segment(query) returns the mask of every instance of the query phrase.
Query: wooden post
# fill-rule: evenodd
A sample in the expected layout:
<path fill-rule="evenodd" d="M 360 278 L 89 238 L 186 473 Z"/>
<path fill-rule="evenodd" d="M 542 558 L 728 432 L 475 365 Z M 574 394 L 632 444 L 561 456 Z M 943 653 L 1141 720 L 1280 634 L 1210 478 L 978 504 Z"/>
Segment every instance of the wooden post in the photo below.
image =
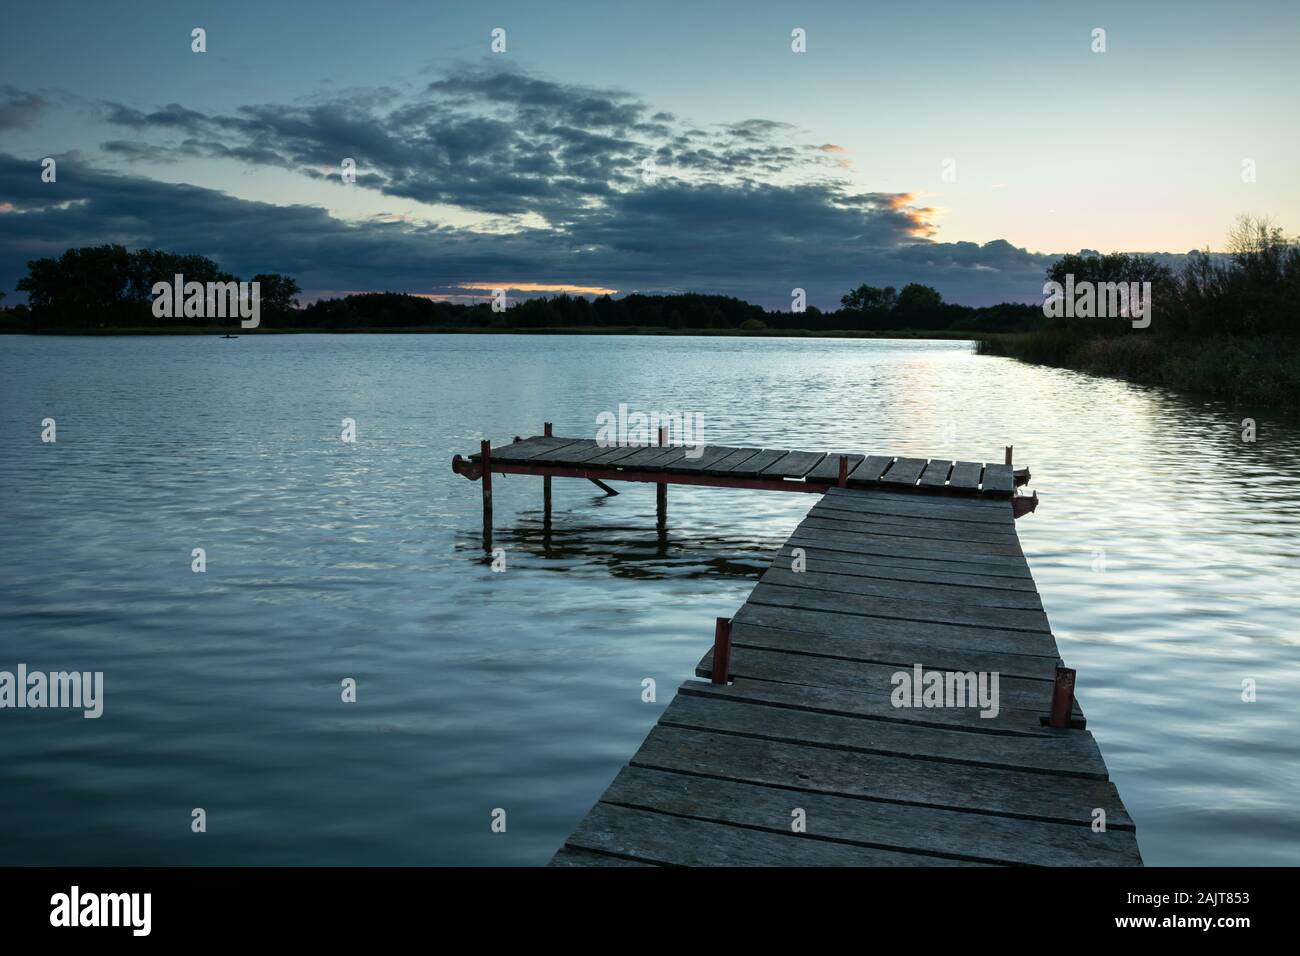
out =
<path fill-rule="evenodd" d="M 491 447 L 490 440 L 484 438 L 481 442 L 482 492 L 483 510 L 483 531 L 485 548 L 491 551 L 492 533 L 492 484 L 491 461 Z"/>
<path fill-rule="evenodd" d="M 837 486 L 842 488 L 847 486 L 848 468 L 848 458 L 844 455 L 839 455 L 839 469 L 838 473 Z"/>
<path fill-rule="evenodd" d="M 1013 463 L 1013 446 L 1005 446 L 1005 464 L 1010 467 Z"/>
<path fill-rule="evenodd" d="M 727 684 L 729 680 L 730 654 L 731 648 L 731 619 L 719 617 L 715 621 L 715 638 L 713 652 L 711 674 L 711 682 L 715 684 Z"/>
<path fill-rule="evenodd" d="M 1049 725 L 1054 728 L 1068 728 L 1070 725 L 1074 700 L 1074 692 L 1076 673 L 1074 669 L 1059 666 L 1056 668 Z"/>
<path fill-rule="evenodd" d="M 551 513 L 552 497 L 552 480 L 550 476 L 545 476 L 543 484 L 544 500 L 544 521 L 549 521 Z M 544 436 L 551 437 L 553 433 L 553 427 L 551 421 L 544 423 Z"/>
<path fill-rule="evenodd" d="M 657 527 L 661 533 L 666 530 L 667 488 L 667 484 L 661 482 L 656 485 Z M 658 444 L 661 448 L 667 444 L 667 426 L 660 426 L 658 434 Z"/>

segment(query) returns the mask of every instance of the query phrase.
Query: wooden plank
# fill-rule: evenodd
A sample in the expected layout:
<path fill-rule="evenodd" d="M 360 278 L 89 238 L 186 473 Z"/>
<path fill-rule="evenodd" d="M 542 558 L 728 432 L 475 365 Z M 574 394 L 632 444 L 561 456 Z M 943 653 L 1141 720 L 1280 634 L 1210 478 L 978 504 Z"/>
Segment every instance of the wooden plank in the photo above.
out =
<path fill-rule="evenodd" d="M 910 506 L 920 513 L 924 513 L 921 509 L 935 510 L 948 514 L 959 513 L 969 515 L 976 520 L 1002 520 L 1010 511 L 1003 502 L 981 498 L 961 498 L 942 496 L 911 496 Z M 906 496 L 887 489 L 830 487 L 826 493 L 830 501 L 835 501 L 846 506 L 871 502 L 876 499 L 882 499 L 896 503 L 906 503 Z"/>
<path fill-rule="evenodd" d="M 972 565 L 965 570 L 976 571 L 982 568 L 1002 568 L 1028 575 L 1028 566 L 1023 555 L 1010 546 L 967 542 L 944 542 L 869 532 L 849 532 L 830 531 L 820 527 L 806 527 L 801 523 L 791 535 L 791 542 L 796 538 L 829 549 L 930 559 Z"/>
<path fill-rule="evenodd" d="M 1014 470 L 1012 466 L 992 464 L 985 464 L 982 485 L 983 494 L 1009 496 L 1014 493 Z"/>
<path fill-rule="evenodd" d="M 1109 779 L 1096 742 L 1087 731 L 1066 737 L 1042 737 L 981 733 L 866 718 L 801 711 L 742 699 L 732 694 L 702 691 L 698 694 L 677 694 L 659 720 L 658 725 L 733 734 L 842 751 L 894 755 L 968 766 L 1014 768 L 1103 781 Z"/>
<path fill-rule="evenodd" d="M 575 464 L 582 461 L 600 447 L 594 439 L 574 440 L 568 444 L 545 450 L 529 458 L 528 463 L 533 464 L 564 465 Z"/>
<path fill-rule="evenodd" d="M 1032 632 L 998 632 L 994 639 L 981 634 L 967 640 L 970 628 L 943 629 L 938 636 L 927 639 L 926 629 L 911 622 L 895 622 L 884 619 L 864 621 L 854 616 L 746 603 L 732 618 L 732 643 L 764 649 L 909 667 L 920 660 L 930 666 L 959 671 L 985 671 L 1052 682 L 1060 658 L 1053 637 Z"/>
<path fill-rule="evenodd" d="M 825 457 L 825 453 L 790 451 L 784 456 L 763 470 L 762 475 L 767 477 L 802 478 Z"/>
<path fill-rule="evenodd" d="M 1045 680 L 999 675 L 999 707 L 996 715 L 984 717 L 973 707 L 927 707 L 893 708 L 891 696 L 895 686 L 894 674 L 909 673 L 918 662 L 924 671 L 969 673 L 969 669 L 954 666 L 951 660 L 944 660 L 944 652 L 936 651 L 925 659 L 901 664 L 825 658 L 733 644 L 729 676 L 810 686 L 852 689 L 871 696 L 893 709 L 896 719 L 914 718 L 929 723 L 953 723 L 952 714 L 974 715 L 978 720 L 956 720 L 960 724 L 987 732 L 1000 731 L 1004 713 L 1010 713 L 1019 720 L 1029 714 L 1038 719 L 1049 715 L 1051 683 Z M 697 665 L 696 676 L 711 678 L 712 658 L 710 649 Z"/>
<path fill-rule="evenodd" d="M 953 462 L 941 460 L 931 460 L 922 473 L 919 482 L 920 487 L 939 488 L 945 488 L 949 473 L 953 466 Z"/>
<path fill-rule="evenodd" d="M 1016 631 L 1031 631 L 1051 634 L 1047 616 L 1041 611 L 930 602 L 914 598 L 895 598 L 872 594 L 866 595 L 816 589 L 799 581 L 808 575 L 773 569 L 766 573 L 749 598 L 749 602 L 808 610 L 820 610 L 868 617 Z"/>
<path fill-rule="evenodd" d="M 673 455 L 681 452 L 680 446 L 649 446 L 626 458 L 619 460 L 615 466 L 621 469 L 644 470 L 654 470 L 658 461 Z"/>
<path fill-rule="evenodd" d="M 966 496 L 924 495 L 864 488 L 840 489 L 832 487 L 816 504 L 820 507 L 838 511 L 880 515 L 887 514 L 915 519 L 929 519 L 997 526 L 1003 530 L 1014 529 L 1014 513 L 1005 501 Z M 836 493 L 843 491 L 857 492 L 858 497 L 843 496 Z"/>
<path fill-rule="evenodd" d="M 797 529 L 788 540 L 790 546 L 840 555 L 846 560 L 852 559 L 877 560 L 883 558 L 905 560 L 912 566 L 925 567 L 992 576 L 1002 576 L 1031 579 L 1027 563 L 1005 559 L 1006 563 L 974 562 L 967 561 L 964 556 L 948 555 L 937 555 L 933 549 L 910 548 L 899 544 L 899 539 L 883 538 L 876 536 L 832 536 L 819 532 L 805 532 Z"/>
<path fill-rule="evenodd" d="M 601 802 L 596 805 L 567 841 L 570 847 L 597 851 L 663 865 L 688 866 L 924 866 L 958 865 L 961 861 L 814 839 L 788 831 L 777 833 L 732 826 Z"/>
<path fill-rule="evenodd" d="M 804 476 L 806 481 L 837 481 L 839 474 L 839 459 L 843 454 L 848 460 L 848 467 L 850 474 L 865 460 L 865 456 L 859 454 L 837 453 L 829 453 L 820 463 Z"/>
<path fill-rule="evenodd" d="M 999 590 L 938 583 L 890 580 L 845 574 L 811 568 L 798 572 L 774 564 L 761 576 L 760 582 L 810 588 L 849 594 L 881 596 L 895 599 L 914 600 L 948 604 L 1043 611 L 1041 601 L 1037 594 L 1031 591 Z"/>
<path fill-rule="evenodd" d="M 703 468 L 704 473 L 720 475 L 729 473 L 735 467 L 749 460 L 761 452 L 761 449 L 753 448 L 740 448 L 714 464 Z"/>
<path fill-rule="evenodd" d="M 522 440 L 491 449 L 493 460 L 513 461 L 526 459 L 529 455 L 570 442 L 573 440 L 546 436 L 533 436 Z M 481 460 L 481 452 L 474 452 L 468 457 L 474 461 Z"/>
<path fill-rule="evenodd" d="M 1087 734 L 1085 730 L 1054 730 L 1043 725 L 1040 714 L 1008 709 L 993 719 L 980 718 L 978 712 L 953 708 L 942 709 L 894 708 L 888 700 L 875 695 L 865 695 L 854 689 L 825 687 L 742 677 L 725 686 L 689 680 L 678 693 L 686 695 L 710 693 L 709 688 L 725 688 L 740 699 L 795 709 L 881 720 L 891 720 L 903 724 L 953 729 L 965 732 L 1042 737 L 1057 734 Z"/>
<path fill-rule="evenodd" d="M 643 450 L 649 446 L 633 445 L 612 447 L 604 453 L 589 458 L 584 464 L 589 467 L 611 468 L 616 467 L 617 463 Z"/>
<path fill-rule="evenodd" d="M 1012 577 L 954 571 L 943 562 L 913 561 L 801 547 L 805 570 L 815 570 L 889 580 L 956 585 L 1001 590 L 1013 590 L 1038 597 L 1032 579 L 1025 577 Z M 774 564 L 787 569 L 793 566 L 795 546 L 785 545 L 779 552 Z"/>
<path fill-rule="evenodd" d="M 982 463 L 959 461 L 954 464 L 949 481 L 949 489 L 954 491 L 971 492 L 978 492 L 980 479 L 983 469 Z"/>
<path fill-rule="evenodd" d="M 587 850 L 577 849 L 565 846 L 558 850 L 547 865 L 554 867 L 654 867 L 656 864 L 612 856 Z"/>
<path fill-rule="evenodd" d="M 848 485 L 859 486 L 876 485 L 879 481 L 881 475 L 893 464 L 894 460 L 893 456 L 880 456 L 872 455 L 865 458 L 851 473 L 848 480 Z"/>
<path fill-rule="evenodd" d="M 741 450 L 730 446 L 706 446 L 699 457 L 695 458 L 687 457 L 666 467 L 667 471 L 688 473 L 693 472 L 699 472 L 719 464 L 725 459 Z"/>
<path fill-rule="evenodd" d="M 1108 828 L 1133 829 L 1133 823 L 1111 782 L 1007 769 L 974 767 L 899 757 L 838 751 L 738 736 L 656 726 L 631 762 L 632 766 L 701 774 L 718 778 L 818 792 L 1051 821 L 1090 825 L 1094 808 L 1105 809 Z"/>
<path fill-rule="evenodd" d="M 787 453 L 783 450 L 769 450 L 765 449 L 729 469 L 728 474 L 737 477 L 758 477 L 765 468 L 779 460 Z"/>
<path fill-rule="evenodd" d="M 602 798 L 621 805 L 783 833 L 789 831 L 794 808 L 804 809 L 808 837 L 900 849 L 1003 865 L 1069 866 L 1141 865 L 1133 831 L 1109 829 L 1098 834 L 1085 827 L 818 794 L 638 767 L 625 767 Z"/>
<path fill-rule="evenodd" d="M 927 464 L 926 459 L 910 458 L 899 458 L 894 463 L 880 478 L 882 485 L 914 487 Z"/>
<path fill-rule="evenodd" d="M 802 522 L 810 527 L 824 526 L 829 530 L 852 531 L 947 541 L 980 542 L 996 544 L 1019 544 L 1014 532 L 1003 531 L 998 527 L 988 527 L 937 520 L 906 518 L 895 516 L 878 516 L 836 511 L 815 506 Z"/>

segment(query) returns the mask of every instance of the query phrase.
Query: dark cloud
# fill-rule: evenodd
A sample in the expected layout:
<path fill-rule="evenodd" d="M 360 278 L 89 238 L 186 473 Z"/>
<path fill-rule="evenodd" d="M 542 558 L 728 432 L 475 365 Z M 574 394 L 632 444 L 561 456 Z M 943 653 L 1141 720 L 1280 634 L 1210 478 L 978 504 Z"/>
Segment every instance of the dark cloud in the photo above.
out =
<path fill-rule="evenodd" d="M 356 160 L 359 187 L 380 194 L 496 214 L 536 214 L 543 226 L 491 232 L 414 222 L 386 213 L 362 222 L 340 221 L 320 208 L 245 201 L 211 189 L 107 172 L 75 154 L 60 158 L 58 183 L 41 183 L 37 161 L 0 156 L 0 282 L 11 289 L 28 259 L 79 245 L 112 242 L 208 255 L 239 275 L 275 270 L 295 275 L 306 290 L 390 290 L 427 293 L 470 283 L 540 283 L 646 291 L 687 290 L 734 294 L 771 307 L 788 307 L 792 288 L 806 288 L 811 304 L 834 308 L 845 289 L 862 282 L 900 286 L 913 280 L 935 285 L 950 299 L 974 303 L 1040 298 L 1043 272 L 1051 257 L 1032 254 L 1001 240 L 982 244 L 932 242 L 931 214 L 908 193 L 858 193 L 835 174 L 833 149 L 806 141 L 788 124 L 756 118 L 712 128 L 688 125 L 624 92 L 556 83 L 514 71 L 465 70 L 429 83 L 414 97 L 388 89 L 354 90 L 321 103 L 248 105 L 228 113 L 205 113 L 174 103 L 149 112 L 106 102 L 101 116 L 131 134 L 101 144 L 105 155 L 133 166 L 214 157 L 336 180 L 342 159 Z M 21 117 L 28 95 L 11 89 L 4 94 Z"/>
<path fill-rule="evenodd" d="M 38 94 L 23 91 L 9 85 L 0 85 L 0 131 L 27 127 L 32 125 L 39 114 L 49 106 L 48 101 Z"/>

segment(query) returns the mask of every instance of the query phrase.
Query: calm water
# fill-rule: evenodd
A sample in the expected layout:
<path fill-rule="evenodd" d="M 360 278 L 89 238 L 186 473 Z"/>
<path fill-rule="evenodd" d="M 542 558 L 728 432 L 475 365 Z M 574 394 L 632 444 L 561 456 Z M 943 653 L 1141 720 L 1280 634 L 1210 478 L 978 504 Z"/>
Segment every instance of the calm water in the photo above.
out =
<path fill-rule="evenodd" d="M 0 710 L 0 863 L 543 864 L 626 761 L 711 641 L 711 618 L 736 610 L 769 557 L 813 501 L 803 496 L 671 487 L 667 546 L 654 533 L 654 489 L 634 486 L 608 500 L 587 482 L 556 481 L 553 532 L 543 534 L 539 480 L 496 478 L 496 544 L 507 549 L 507 572 L 494 574 L 483 560 L 478 486 L 450 473 L 450 457 L 555 423 L 558 434 L 594 435 L 596 414 L 618 407 L 704 412 L 708 442 L 998 459 L 1009 442 L 1033 472 L 1042 507 L 1017 526 L 1067 663 L 1079 670 L 1079 695 L 1151 864 L 1300 864 L 1300 533 L 1300 428 L 1271 411 L 1184 400 L 1153 390 L 970 354 L 969 343 L 813 340 L 313 335 L 249 338 L 0 338 L 0 502 L 0 669 L 105 671 L 105 716 L 87 721 L 76 711 Z M 342 678 L 358 680 L 358 703 L 340 703 Z M 41 444 L 40 421 L 56 418 L 58 444 Z M 189 832 L 193 807 L 208 811 L 208 833 Z M 494 807 L 508 810 L 507 833 L 489 832 Z M 658 704 L 640 701 L 644 677 L 658 681 Z M 1258 442 L 1242 443 L 1240 421 L 1257 418 Z M 357 443 L 339 441 L 343 417 L 356 419 Z M 207 549 L 207 573 L 190 571 L 194 547 Z M 1242 679 L 1257 681 L 1258 700 L 1242 702 Z"/>

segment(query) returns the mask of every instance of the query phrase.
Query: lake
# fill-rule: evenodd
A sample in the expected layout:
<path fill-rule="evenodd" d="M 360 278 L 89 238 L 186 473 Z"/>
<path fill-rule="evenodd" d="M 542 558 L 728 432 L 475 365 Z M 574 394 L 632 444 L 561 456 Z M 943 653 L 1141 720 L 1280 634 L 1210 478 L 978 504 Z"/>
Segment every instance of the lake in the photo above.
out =
<path fill-rule="evenodd" d="M 1078 671 L 1078 695 L 1151 865 L 1300 864 L 1300 424 L 1273 411 L 1182 398 L 1154 389 L 972 354 L 971 342 L 830 339 L 409 335 L 247 335 L 239 337 L 0 338 L 0 465 L 5 535 L 0 541 L 0 669 L 104 671 L 104 716 L 57 709 L 0 711 L 0 864 L 544 864 L 624 764 L 712 641 L 713 617 L 734 613 L 814 496 L 670 486 L 667 541 L 655 534 L 653 486 L 627 485 L 609 499 L 587 481 L 556 480 L 552 529 L 543 529 L 540 480 L 495 477 L 495 545 L 505 549 L 507 571 L 494 574 L 482 550 L 479 486 L 451 473 L 450 458 L 555 424 L 556 434 L 594 437 L 599 413 L 630 409 L 702 413 L 707 442 L 1001 461 L 1005 444 L 1032 472 L 1041 507 L 1016 525 L 1065 660 Z M 42 419 L 56 419 L 57 443 L 41 442 Z M 192 809 L 206 810 L 207 833 L 191 833 Z M 341 680 L 357 681 L 357 702 L 341 702 Z M 493 809 L 507 810 L 506 833 L 491 832 Z M 657 681 L 657 702 L 641 701 L 645 677 Z M 341 441 L 342 419 L 356 420 L 356 442 Z M 1257 420 L 1257 441 L 1242 441 L 1244 417 Z M 191 571 L 193 549 L 205 549 L 206 572 Z"/>

